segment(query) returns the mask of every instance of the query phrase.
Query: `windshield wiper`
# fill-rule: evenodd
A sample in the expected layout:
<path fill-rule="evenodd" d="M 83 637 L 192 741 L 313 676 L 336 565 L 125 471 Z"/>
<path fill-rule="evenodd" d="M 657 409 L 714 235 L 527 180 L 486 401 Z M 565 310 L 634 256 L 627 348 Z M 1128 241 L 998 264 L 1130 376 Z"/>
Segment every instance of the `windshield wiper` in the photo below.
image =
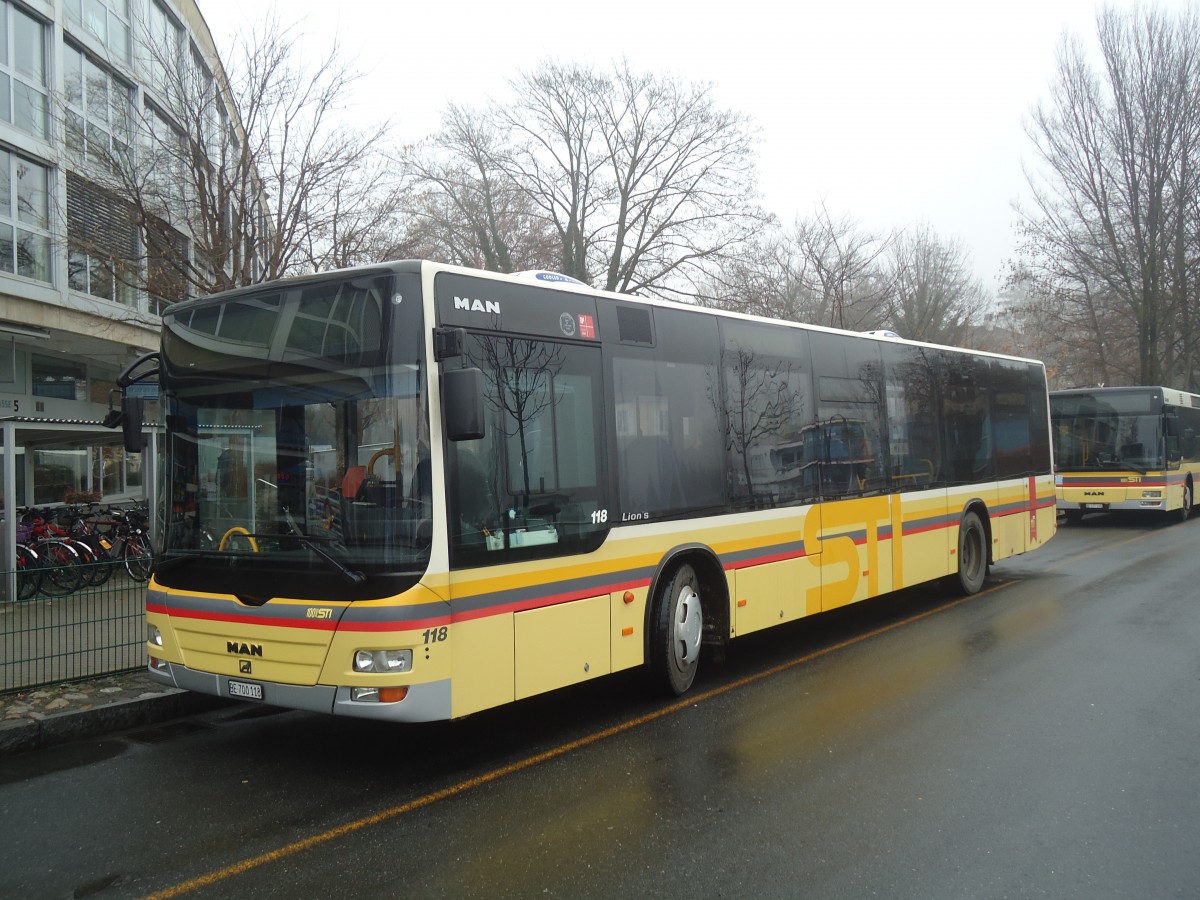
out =
<path fill-rule="evenodd" d="M 347 582 L 353 585 L 360 585 L 366 582 L 367 577 L 363 572 L 351 569 L 303 533 L 287 507 L 283 507 L 283 512 L 289 528 L 289 532 L 299 543 L 322 559 L 338 572 Z"/>
<path fill-rule="evenodd" d="M 1144 474 L 1150 470 L 1149 466 L 1142 464 L 1135 463 L 1125 460 L 1118 460 L 1115 465 L 1118 467 L 1122 467 L 1134 470 Z"/>

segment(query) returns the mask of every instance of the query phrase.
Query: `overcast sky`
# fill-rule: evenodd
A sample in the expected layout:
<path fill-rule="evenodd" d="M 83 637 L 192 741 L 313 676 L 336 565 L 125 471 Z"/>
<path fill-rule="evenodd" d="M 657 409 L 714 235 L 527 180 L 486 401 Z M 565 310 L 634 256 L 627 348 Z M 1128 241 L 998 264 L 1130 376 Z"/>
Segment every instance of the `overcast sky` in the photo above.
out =
<path fill-rule="evenodd" d="M 1025 193 L 1021 164 L 1032 156 L 1023 125 L 1033 104 L 1046 96 L 1060 40 L 1067 29 L 1094 44 L 1096 2 L 1083 0 L 831 0 L 708 2 L 526 0 L 514 3 L 444 0 L 196 0 L 223 54 L 235 34 L 277 9 L 282 23 L 298 23 L 307 59 L 327 52 L 336 36 L 343 54 L 362 75 L 354 117 L 366 123 L 391 118 L 396 141 L 410 143 L 436 130 L 447 103 L 473 106 L 503 95 L 506 81 L 548 59 L 589 62 L 602 67 L 623 56 L 634 68 L 712 84 L 717 104 L 749 115 L 760 130 L 759 171 L 764 204 L 787 225 L 824 202 L 834 216 L 849 215 L 863 227 L 882 232 L 927 221 L 939 235 L 964 241 L 986 286 L 994 290 L 1004 261 L 1014 253 L 1013 202 Z M 1133 0 L 1115 0 L 1118 8 L 1131 8 Z M 1184 0 L 1167 0 L 1176 9 Z"/>

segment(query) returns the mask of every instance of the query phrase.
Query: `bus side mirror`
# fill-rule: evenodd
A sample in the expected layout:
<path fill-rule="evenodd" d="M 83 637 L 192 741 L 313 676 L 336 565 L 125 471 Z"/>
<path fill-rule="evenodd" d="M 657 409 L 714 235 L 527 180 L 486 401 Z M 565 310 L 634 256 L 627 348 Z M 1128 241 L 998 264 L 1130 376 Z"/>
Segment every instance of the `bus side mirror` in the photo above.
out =
<path fill-rule="evenodd" d="M 479 368 L 468 368 L 448 369 L 443 371 L 444 419 L 447 439 L 454 442 L 484 438 L 484 388 L 483 373 Z"/>
<path fill-rule="evenodd" d="M 127 452 L 138 453 L 142 452 L 142 427 L 144 411 L 144 398 L 137 396 L 124 396 L 121 402 L 121 423 L 124 447 Z"/>

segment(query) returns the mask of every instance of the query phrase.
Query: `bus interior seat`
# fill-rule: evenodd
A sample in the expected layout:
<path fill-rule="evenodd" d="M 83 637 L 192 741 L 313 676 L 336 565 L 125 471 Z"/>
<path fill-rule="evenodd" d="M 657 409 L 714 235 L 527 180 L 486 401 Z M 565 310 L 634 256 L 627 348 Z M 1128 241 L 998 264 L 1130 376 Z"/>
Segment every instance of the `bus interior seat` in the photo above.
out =
<path fill-rule="evenodd" d="M 343 476 L 341 493 L 343 498 L 352 499 L 357 496 L 366 478 L 366 467 L 362 465 L 349 466 Z"/>
<path fill-rule="evenodd" d="M 391 540 L 395 530 L 393 510 L 397 507 L 397 485 L 394 481 L 380 479 L 370 475 L 365 466 L 357 465 L 348 467 L 342 481 L 341 512 L 343 538 L 347 543 L 362 544 L 387 542 Z"/>

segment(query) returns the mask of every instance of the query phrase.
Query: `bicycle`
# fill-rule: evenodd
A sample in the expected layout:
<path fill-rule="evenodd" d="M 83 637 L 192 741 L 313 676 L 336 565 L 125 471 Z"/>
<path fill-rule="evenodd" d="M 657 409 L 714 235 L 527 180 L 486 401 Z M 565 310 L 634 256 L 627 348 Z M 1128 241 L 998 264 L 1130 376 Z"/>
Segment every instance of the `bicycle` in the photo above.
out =
<path fill-rule="evenodd" d="M 90 584 L 96 586 L 106 583 L 111 577 L 119 561 L 113 554 L 113 544 L 107 535 L 97 530 L 98 523 L 94 510 L 85 515 L 79 507 L 72 507 L 66 512 L 69 520 L 68 533 L 71 538 L 85 545 L 91 552 L 95 559 L 93 565 L 89 566 Z"/>
<path fill-rule="evenodd" d="M 138 582 L 147 582 L 152 572 L 153 562 L 153 553 L 147 531 L 146 515 L 138 509 L 130 509 L 123 512 L 111 511 L 114 523 L 111 533 L 113 540 L 113 552 L 122 562 L 129 577 Z"/>
<path fill-rule="evenodd" d="M 32 550 L 42 573 L 40 588 L 45 593 L 70 594 L 84 585 L 85 571 L 81 566 L 83 556 L 69 540 L 54 533 L 41 513 L 35 509 L 23 510 L 17 531 L 17 542 Z"/>

